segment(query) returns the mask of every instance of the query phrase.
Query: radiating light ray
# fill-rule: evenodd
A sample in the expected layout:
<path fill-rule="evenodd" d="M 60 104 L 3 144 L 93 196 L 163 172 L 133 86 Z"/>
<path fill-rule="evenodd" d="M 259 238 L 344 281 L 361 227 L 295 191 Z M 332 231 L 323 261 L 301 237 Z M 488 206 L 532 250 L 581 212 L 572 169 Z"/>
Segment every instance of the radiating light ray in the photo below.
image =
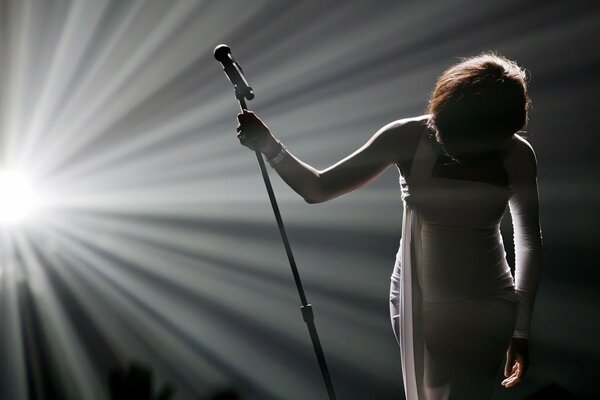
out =
<path fill-rule="evenodd" d="M 117 46 L 131 27 L 134 19 L 139 14 L 141 9 L 148 3 L 144 0 L 139 0 L 134 2 L 128 2 L 129 8 L 116 27 L 110 25 L 111 33 L 103 47 L 99 49 L 93 61 L 86 64 L 90 67 L 83 71 L 83 77 L 79 78 L 79 84 L 66 99 L 66 104 L 61 105 L 62 110 L 55 118 L 52 128 L 52 137 L 60 135 L 62 128 L 70 124 L 66 121 L 70 118 L 74 118 L 77 110 L 79 108 L 88 101 L 89 92 L 96 92 L 99 88 L 99 83 L 95 82 L 97 86 L 92 87 L 90 86 L 98 76 L 101 69 L 106 67 L 111 55 Z"/>
<path fill-rule="evenodd" d="M 75 291 L 79 292 L 79 301 L 89 304 L 88 311 L 98 316 L 97 320 L 102 321 L 107 330 L 105 335 L 123 355 L 122 364 L 126 364 L 128 359 L 137 359 L 144 361 L 146 357 L 140 358 L 141 354 L 146 354 L 151 351 L 157 354 L 162 364 L 157 366 L 159 371 L 171 376 L 176 376 L 187 385 L 178 388 L 184 392 L 194 387 L 194 383 L 203 382 L 205 384 L 225 378 L 212 365 L 202 358 L 192 357 L 188 346 L 180 341 L 165 340 L 169 335 L 169 331 L 153 317 L 140 312 L 139 301 L 135 301 L 120 287 L 114 287 L 114 281 L 107 279 L 106 275 L 95 269 L 93 265 L 106 265 L 108 260 L 82 245 L 50 226 L 46 226 L 44 234 L 49 235 L 61 250 L 54 266 Z M 193 380 L 180 372 L 193 369 L 195 373 Z M 155 333 L 150 336 L 139 333 L 144 331 Z M 94 289 L 85 291 L 84 287 Z M 174 362 L 174 355 L 178 361 Z"/>
<path fill-rule="evenodd" d="M 32 146 L 44 132 L 46 128 L 52 124 L 52 116 L 56 114 L 60 105 L 58 101 L 63 95 L 65 88 L 65 82 L 69 82 L 82 56 L 98 25 L 103 10 L 107 5 L 108 1 L 95 1 L 90 3 L 78 2 L 69 8 L 67 19 L 59 35 L 55 51 L 47 68 L 47 72 L 42 87 L 39 91 L 39 97 L 35 101 L 30 123 L 23 133 L 24 139 L 19 150 L 20 159 L 17 163 L 18 167 L 30 156 Z M 69 58 L 69 62 L 64 61 Z"/>
<path fill-rule="evenodd" d="M 25 82 L 27 67 L 30 62 L 29 53 L 34 46 L 30 44 L 30 26 L 34 20 L 31 16 L 33 4 L 33 0 L 25 0 L 16 4 L 14 8 L 10 7 L 8 21 L 11 21 L 7 49 L 9 54 L 6 71 L 6 77 L 7 97 L 11 100 L 3 103 L 5 107 L 3 122 L 4 162 L 10 165 L 14 164 L 15 153 L 16 139 L 21 132 L 21 120 L 23 116 L 23 102 L 26 97 L 25 88 Z"/>
<path fill-rule="evenodd" d="M 127 81 L 135 72 L 139 72 L 142 66 L 169 35 L 171 31 L 178 25 L 191 9 L 192 3 L 179 2 L 171 9 L 167 11 L 167 15 L 160 19 L 159 25 L 154 28 L 140 47 L 135 50 L 112 78 L 107 85 L 103 85 L 101 89 L 87 106 L 82 114 L 78 115 L 76 120 L 60 135 L 56 139 L 56 147 L 65 146 L 65 141 L 69 142 L 69 147 L 63 150 L 63 154 L 66 156 L 91 140 L 105 128 L 110 125 L 121 116 L 125 114 L 130 109 L 110 110 L 110 105 L 108 105 L 109 110 L 102 113 L 104 117 L 98 124 L 94 124 L 91 129 L 86 129 L 87 135 L 75 134 L 80 132 L 93 116 L 100 111 L 101 107 L 106 107 L 108 102 L 116 97 L 117 91 L 121 90 Z"/>
<path fill-rule="evenodd" d="M 126 146 L 120 146 L 111 153 L 105 153 L 103 159 L 95 157 L 69 170 L 68 175 L 56 179 L 60 181 L 81 177 L 85 173 L 91 173 L 90 169 L 105 165 L 111 160 L 121 161 L 114 166 L 98 171 L 107 176 L 124 176 L 118 171 L 113 171 L 116 168 L 132 167 L 135 176 L 139 176 L 141 171 L 146 170 L 143 158 L 147 159 L 149 163 L 155 163 L 164 157 L 171 165 L 179 161 L 179 165 L 185 165 L 186 160 L 203 160 L 226 142 L 223 138 L 227 137 L 232 138 L 234 124 L 231 124 L 231 132 L 222 132 L 223 128 L 199 125 L 198 121 L 210 122 L 208 115 L 215 113 L 211 108 L 202 112 L 191 110 L 186 114 L 181 114 L 181 118 L 171 127 L 157 127 L 140 135 Z M 410 75 L 400 76 L 393 80 L 379 83 L 372 86 L 367 86 L 350 94 L 344 91 L 333 94 L 318 104 L 309 103 L 300 110 L 317 114 L 319 109 L 334 111 L 329 118 L 325 115 L 308 123 L 295 120 L 299 110 L 291 112 L 281 112 L 279 117 L 272 121 L 277 124 L 284 120 L 292 125 L 288 135 L 299 134 L 308 135 L 332 130 L 330 129 L 340 122 L 334 117 L 345 110 L 357 97 L 364 99 L 366 104 L 375 104 L 385 89 L 408 80 L 410 82 L 419 82 L 429 75 L 430 70 L 415 71 L 415 79 Z M 161 152 L 160 158 L 152 153 L 141 153 L 148 147 L 167 140 L 172 140 L 177 132 L 185 132 L 196 125 L 197 134 L 205 146 L 199 147 L 183 148 L 175 152 Z M 357 109 L 345 123 L 351 126 L 369 117 L 374 112 L 370 107 Z M 379 107 L 379 112 L 392 112 L 398 109 L 398 105 L 391 103 Z M 231 162 L 232 158 L 239 156 L 230 145 L 223 162 Z M 212 103 L 220 109 L 230 100 L 220 95 L 219 101 Z M 152 165 L 148 169 L 164 172 L 164 166 Z M 358 148 L 369 135 L 365 133 L 363 138 L 354 145 Z M 137 156 L 124 160 L 120 160 L 124 155 Z M 220 167 L 218 163 L 211 163 L 209 167 Z M 310 141 L 303 145 L 311 149 Z M 407 92 L 417 88 L 406 87 Z M 371 134 L 380 127 L 372 128 Z M 332 141 L 340 139 L 330 136 Z M 187 114 L 191 117 L 190 122 L 186 118 Z M 422 103 L 422 100 L 417 100 L 416 104 Z M 201 173 L 203 168 L 197 168 Z M 299 147 L 300 152 L 305 149 Z"/>
<path fill-rule="evenodd" d="M 113 249 L 118 254 L 133 262 L 143 254 L 149 260 L 142 265 L 149 266 L 160 260 L 182 257 L 175 265 L 189 265 L 185 270 L 179 271 L 175 267 L 164 271 L 159 266 L 153 269 L 164 274 L 163 280 L 176 279 L 181 286 L 192 281 L 201 266 L 203 277 L 233 281 L 242 279 L 250 286 L 263 282 L 276 285 L 269 288 L 269 292 L 278 292 L 278 286 L 288 283 L 289 271 L 283 262 L 283 257 L 275 262 L 271 259 L 269 247 L 270 238 L 276 232 L 270 227 L 264 227 L 265 234 L 252 237 L 248 229 L 240 226 L 240 233 L 232 232 L 232 227 L 221 227 L 217 224 L 197 224 L 186 229 L 178 229 L 164 224 L 130 221 L 125 222 L 104 216 L 75 215 L 69 222 L 69 226 L 76 226 L 91 238 L 89 242 L 108 250 Z M 356 279 L 357 274 L 350 273 L 353 267 L 349 265 L 343 269 L 349 273 L 336 279 L 349 294 L 356 293 L 357 299 L 363 299 L 361 292 L 364 288 L 364 280 Z M 339 260 L 340 265 L 350 264 L 344 260 L 362 260 L 365 265 L 369 260 L 360 253 L 365 250 L 345 251 L 329 249 L 332 258 Z M 306 279 L 312 284 L 316 284 L 323 278 L 332 274 L 330 269 L 312 268 L 306 270 Z M 232 236 L 239 238 L 229 246 L 224 248 L 217 245 Z M 241 266 L 231 270 L 224 268 L 228 262 Z M 303 249 L 303 244 L 299 242 L 298 249 L 305 254 L 310 249 Z M 199 264 L 194 264 L 193 260 L 203 261 Z M 229 248 L 235 248 L 237 252 L 232 252 Z M 342 290 L 337 290 L 337 295 L 341 294 Z M 56 223 L 67 226 L 57 220 Z M 291 299 L 295 298 L 293 293 Z"/>
<path fill-rule="evenodd" d="M 119 66 L 116 74 L 110 77 L 107 84 L 101 86 L 99 91 L 75 122 L 71 123 L 56 139 L 54 148 L 62 148 L 59 154 L 65 158 L 91 141 L 129 112 L 138 103 L 170 80 L 197 58 L 197 54 L 209 52 L 214 47 L 213 43 L 203 42 L 201 47 L 194 52 L 188 52 L 189 46 L 165 46 L 167 41 L 180 30 L 180 26 L 201 3 L 190 1 L 185 1 L 168 10 L 167 15 L 159 20 L 159 25 L 152 30 L 139 48 L 135 49 L 133 54 L 126 59 L 124 65 Z M 202 32 L 208 29 L 196 20 L 183 34 L 188 37 L 178 38 L 191 45 Z M 96 112 L 103 116 L 99 123 L 87 127 L 85 135 L 78 135 L 90 118 L 97 120 Z M 172 53 L 150 60 L 151 56 L 163 52 L 163 48 Z M 251 12 L 240 15 L 241 21 L 253 15 Z M 44 167 L 50 170 L 58 160 Z M 232 23 L 231 30 L 236 26 Z M 52 150 L 49 154 L 56 154 Z M 64 148 L 67 142 L 69 147 Z M 131 90 L 132 85 L 135 90 Z"/>
<path fill-rule="evenodd" d="M 230 376 L 233 372 L 241 380 L 253 381 L 257 378 L 253 374 L 255 368 L 264 363 L 264 367 L 270 364 L 268 353 L 261 352 L 251 348 L 243 347 L 237 331 L 218 330 L 219 320 L 210 320 L 210 315 L 200 313 L 196 310 L 190 310 L 182 309 L 182 304 L 168 310 L 159 310 L 155 311 L 165 318 L 154 322 L 151 331 L 156 333 L 156 339 L 160 339 L 160 333 L 165 328 L 171 331 L 175 329 L 189 332 L 192 326 L 195 339 L 203 342 L 205 337 L 208 341 L 203 344 L 209 355 L 216 350 L 219 352 L 220 367 L 226 367 Z M 110 281 L 112 285 L 119 285 L 126 286 L 130 297 L 138 298 L 134 305 L 138 309 L 130 315 L 135 319 L 149 312 L 139 307 L 139 304 L 151 294 L 152 299 L 160 298 L 163 294 L 157 292 L 139 282 L 132 281 L 130 274 L 126 274 L 119 265 L 102 256 L 98 260 L 94 250 L 72 241 L 70 245 L 66 244 L 67 248 L 80 254 L 86 259 L 91 259 L 95 261 L 95 265 L 104 265 L 103 275 L 112 269 Z M 249 368 L 241 363 L 237 356 L 244 354 L 254 360 L 255 366 Z M 298 372 L 291 370 L 285 374 L 280 370 L 281 378 L 287 380 L 298 379 Z M 255 384 L 265 385 L 272 378 L 268 375 L 259 376 L 261 382 Z M 186 318 L 177 318 L 172 309 L 177 309 L 178 313 L 189 314 Z M 156 322 L 169 325 L 167 327 L 156 326 Z M 135 320 L 135 325 L 144 325 L 142 321 Z M 168 349 L 161 349 L 167 354 L 174 354 Z M 218 345 L 219 341 L 223 341 L 229 345 Z M 261 389 L 267 392 L 271 389 L 266 386 Z M 148 315 L 151 319 L 155 319 L 155 315 Z M 96 267 L 92 267 L 96 272 L 100 272 Z M 167 301 L 164 305 L 168 305 L 171 301 Z M 61 231 L 65 231 L 65 226 Z"/>
<path fill-rule="evenodd" d="M 218 266 L 212 266 L 204 262 L 202 279 L 195 279 L 199 265 L 194 262 L 195 258 L 191 258 L 169 250 L 164 250 L 158 247 L 148 245 L 138 240 L 129 240 L 115 232 L 115 237 L 120 240 L 111 241 L 102 238 L 107 236 L 98 225 L 90 232 L 90 226 L 82 225 L 81 221 L 76 225 L 60 225 L 60 230 L 78 238 L 83 244 L 89 246 L 93 245 L 103 251 L 110 251 L 122 261 L 130 266 L 154 277 L 157 281 L 170 282 L 176 285 L 189 290 L 198 292 L 200 296 L 206 296 L 208 300 L 217 302 L 225 307 L 229 307 L 231 312 L 247 306 L 236 303 L 236 298 L 232 298 L 227 294 L 236 290 L 235 282 L 239 280 L 234 274 L 223 271 L 219 272 Z M 275 304 L 269 302 L 269 298 L 264 298 L 265 291 L 274 292 L 272 296 L 284 296 L 289 299 L 293 294 L 275 287 L 269 287 L 269 280 L 265 281 L 249 279 L 245 281 L 247 286 L 238 294 L 253 303 L 259 303 L 261 307 L 266 307 L 271 310 L 266 314 L 285 313 L 285 310 L 275 310 L 279 303 Z M 165 266 L 165 260 L 176 259 L 175 267 Z M 268 319 L 262 322 L 268 327 Z M 143 260 L 139 260 L 142 253 L 144 255 Z M 87 230 L 87 235 L 81 235 Z M 223 264 L 220 268 L 226 268 Z M 55 228 L 59 226 L 52 224 Z"/>
<path fill-rule="evenodd" d="M 102 247 L 133 262 L 137 259 L 136 254 L 144 254 L 148 256 L 148 260 L 144 264 L 149 267 L 155 260 L 172 259 L 176 265 L 184 265 L 191 261 L 176 255 L 184 251 L 189 252 L 189 249 L 175 250 L 179 247 L 187 240 L 184 234 L 181 238 L 174 237 L 168 247 L 174 246 L 175 254 L 168 254 L 172 251 L 167 252 L 167 257 L 164 256 L 165 252 L 158 250 L 153 250 L 153 246 L 142 246 L 134 241 L 128 240 L 128 237 L 132 238 L 131 234 L 127 236 L 123 236 L 119 233 L 125 226 L 120 228 L 115 225 L 122 225 L 118 224 L 108 224 L 110 226 L 109 231 L 114 240 L 107 242 L 98 238 L 94 238 L 90 242 Z M 335 323 L 336 319 L 342 317 L 348 318 L 353 327 L 353 334 L 357 335 L 361 332 L 359 327 L 362 321 L 357 321 L 358 318 L 364 319 L 369 317 L 365 315 L 361 317 L 357 310 L 344 310 L 343 305 L 333 300 L 329 305 L 327 301 L 322 304 L 321 313 L 328 320 Z M 275 317 L 274 310 L 268 311 L 272 307 L 269 301 L 264 303 L 253 297 L 252 293 L 263 293 L 267 292 L 271 293 L 270 299 L 274 299 L 275 293 L 279 291 L 272 287 L 268 288 L 254 287 L 255 283 L 260 283 L 261 281 L 254 282 L 246 277 L 244 281 L 250 292 L 245 294 L 238 289 L 238 295 L 254 305 L 245 312 L 251 313 L 254 306 L 266 311 L 265 315 L 269 315 L 269 318 Z M 227 289 L 226 281 L 234 282 L 240 280 L 233 275 L 222 280 L 218 280 L 211 283 L 210 278 L 212 274 L 205 267 L 202 274 L 204 282 L 201 287 L 194 289 L 196 291 L 208 294 L 212 292 L 211 288 L 217 288 L 224 293 L 232 292 L 235 288 Z M 167 275 L 163 276 L 163 280 L 177 280 L 177 285 L 183 288 L 193 279 L 194 273 L 188 277 L 174 278 L 180 275 L 177 270 L 169 269 Z M 106 234 L 101 234 L 99 230 L 100 226 L 95 227 L 91 225 L 82 224 L 82 219 L 70 220 L 70 225 L 75 226 L 81 226 L 82 231 L 87 232 L 87 237 L 98 233 L 106 238 Z M 204 246 L 210 247 L 212 241 L 206 239 L 197 241 L 199 254 L 205 254 L 210 257 L 211 251 Z M 170 235 L 161 234 L 160 229 L 156 228 L 152 230 L 135 228 L 131 232 L 139 232 L 144 231 L 157 238 L 169 237 Z M 336 351 L 335 346 L 331 351 L 333 355 L 349 363 L 348 355 L 342 350 Z M 234 312 L 237 309 L 244 313 L 244 305 L 233 302 L 231 306 L 230 312 Z M 239 245 L 235 245 L 241 253 L 251 255 L 246 261 L 250 266 L 254 264 L 252 260 L 252 253 L 245 252 Z M 225 305 L 229 303 L 228 298 L 217 298 L 213 300 Z M 287 336 L 285 330 L 282 330 L 276 334 L 282 338 Z M 342 254 L 337 254 L 334 258 L 340 260 L 341 264 L 344 264 Z M 308 270 L 305 270 L 305 277 L 310 284 L 311 278 Z M 100 219 L 96 219 L 97 224 L 107 225 L 106 221 Z M 364 353 L 365 362 L 373 354 Z M 162 272 L 160 267 L 155 267 L 151 268 L 159 273 Z M 301 335 L 295 340 L 301 340 L 303 336 L 300 331 L 296 333 Z M 355 339 L 361 341 L 366 336 L 359 336 Z M 231 261 L 234 261 L 236 255 L 230 255 Z M 349 278 L 357 275 L 348 273 Z M 269 325 L 267 320 L 265 320 L 265 328 Z M 344 283 L 338 277 L 337 282 Z M 349 255 L 349 257 L 356 258 L 356 255 Z M 258 324 L 261 318 L 256 318 Z M 254 243 L 255 250 L 259 250 Z M 347 267 L 345 272 L 350 272 Z M 261 265 L 258 262 L 256 266 Z M 280 312 L 286 312 L 284 309 Z M 171 235 L 176 234 L 174 231 Z M 65 227 L 65 229 L 73 229 Z M 130 253 L 129 257 L 126 253 Z M 218 295 L 218 291 L 214 293 Z"/>
<path fill-rule="evenodd" d="M 167 252 L 167 257 L 164 256 L 165 252 L 153 250 L 153 246 L 141 246 L 135 241 L 130 240 L 136 236 L 134 235 L 121 236 L 121 231 L 129 224 L 109 223 L 101 219 L 95 219 L 96 224 L 101 225 L 106 225 L 114 242 L 108 242 L 94 238 L 90 242 L 103 247 L 118 255 L 123 256 L 132 262 L 136 259 L 135 254 L 144 254 L 148 256 L 148 261 L 144 262 L 147 267 L 153 263 L 149 260 L 155 260 L 172 259 L 176 265 L 182 266 L 193 260 L 183 258 L 176 253 L 187 252 L 191 250 L 184 248 L 177 250 L 185 241 L 191 239 L 182 234 L 179 238 L 175 237 L 170 240 L 169 249 L 173 246 L 175 254 L 168 254 L 172 251 Z M 321 315 L 333 324 L 340 323 L 335 321 L 340 318 L 344 319 L 353 326 L 352 333 L 347 335 L 348 339 L 354 335 L 354 340 L 359 342 L 365 339 L 367 332 L 361 332 L 360 324 L 371 317 L 367 315 L 363 315 L 356 309 L 349 309 L 345 310 L 343 305 L 333 299 L 332 300 L 323 302 L 321 306 Z M 255 282 L 247 277 L 243 280 L 250 291 L 245 294 L 238 289 L 238 295 L 253 305 L 252 308 L 245 310 L 244 304 L 231 303 L 230 313 L 238 310 L 243 313 L 251 313 L 255 306 L 265 311 L 265 316 L 269 314 L 269 318 L 277 317 L 268 300 L 265 304 L 253 297 L 252 293 L 263 293 L 267 292 L 271 293 L 270 298 L 275 299 L 275 293 L 280 291 L 272 287 L 268 288 L 254 287 L 256 283 L 261 283 L 264 277 L 260 280 Z M 206 267 L 211 267 L 207 265 L 202 269 L 203 281 L 207 281 L 200 287 L 194 290 L 208 295 L 212 292 L 211 288 L 217 288 L 224 293 L 229 293 L 236 289 L 232 288 L 228 290 L 226 282 L 235 282 L 239 280 L 235 275 L 225 276 L 225 280 L 218 280 L 211 283 L 210 278 L 212 274 Z M 169 237 L 177 233 L 173 232 L 169 235 L 163 233 L 156 227 L 152 230 L 134 227 L 130 232 L 145 232 L 149 235 L 154 236 L 159 249 L 164 246 L 160 245 L 159 239 Z M 194 279 L 194 274 L 187 277 L 176 278 L 179 274 L 177 270 L 169 269 L 167 275 L 163 276 L 163 279 L 170 280 L 176 279 L 179 287 L 183 288 L 190 283 L 190 279 Z M 77 226 L 81 226 L 82 230 L 86 232 L 88 236 L 98 233 L 102 235 L 99 230 L 100 226 L 94 226 L 83 223 L 82 218 L 76 220 L 72 220 L 70 225 Z M 211 253 L 209 249 L 213 241 L 205 239 L 203 240 L 197 240 L 198 249 L 198 253 L 210 257 Z M 247 252 L 238 243 L 234 247 L 239 249 L 240 254 L 248 254 L 246 262 L 249 266 L 256 265 L 256 274 L 259 273 L 260 262 L 255 263 L 252 259 L 252 253 Z M 337 350 L 335 345 L 330 351 L 332 355 L 350 364 L 351 361 L 347 353 L 343 351 L 343 346 Z M 370 357 L 374 357 L 372 353 L 365 349 L 365 353 L 362 357 L 367 364 Z M 229 303 L 228 298 L 215 298 L 214 300 L 225 306 Z M 306 274 L 311 270 L 304 270 L 305 279 L 310 285 L 311 279 L 311 274 Z M 342 265 L 344 264 L 342 254 L 336 254 L 333 258 L 339 260 Z M 285 330 L 281 330 L 276 334 L 281 338 L 287 337 Z M 250 243 L 260 255 L 265 250 L 260 250 L 255 243 Z M 347 287 L 349 283 L 344 283 L 342 277 L 335 280 Z M 357 276 L 349 272 L 348 268 L 344 268 L 349 277 Z M 300 336 L 295 339 L 300 341 L 303 336 L 300 332 L 296 332 Z M 235 261 L 235 254 L 229 256 L 230 261 Z M 357 254 L 351 254 L 347 256 L 356 259 Z M 154 271 L 160 272 L 161 268 L 153 268 Z M 260 317 L 255 319 L 257 324 L 261 319 Z M 265 320 L 265 328 L 269 325 L 267 320 Z M 328 269 L 326 275 L 332 274 Z M 227 265 L 223 265 L 218 268 L 222 268 Z M 130 252 L 129 257 L 125 254 Z M 285 309 L 280 312 L 286 313 Z M 218 239 L 215 243 L 220 243 Z M 142 235 L 140 239 L 146 236 Z M 278 299 L 276 303 L 281 302 Z M 300 251 L 303 250 L 298 246 Z M 119 227 L 116 225 L 124 225 Z"/>
<path fill-rule="evenodd" d="M 44 269 L 32 248 L 21 232 L 16 231 L 16 243 L 19 253 L 22 257 L 27 270 L 27 280 L 23 284 L 28 286 L 36 302 L 36 306 L 40 308 L 40 315 L 44 316 L 41 322 L 51 349 L 55 353 L 56 367 L 64 371 L 68 371 L 73 378 L 66 386 L 70 396 L 82 398 L 90 398 L 106 391 L 104 382 L 100 381 L 98 376 L 92 373 L 89 360 L 83 352 L 81 342 L 82 338 L 77 336 L 72 326 L 66 317 L 56 298 L 56 294 L 48 283 L 48 278 Z M 59 353 L 62 357 L 56 357 Z"/>
<path fill-rule="evenodd" d="M 196 130 L 201 121 L 206 122 L 210 115 L 230 102 L 225 96 L 222 96 L 221 101 L 214 101 L 214 108 L 206 108 L 200 111 L 193 109 L 180 113 L 180 118 L 168 120 L 165 127 L 159 124 L 155 127 L 141 130 L 135 130 L 129 133 L 134 137 L 130 140 L 124 139 L 123 145 L 118 147 L 98 156 L 93 156 L 83 161 L 82 165 L 75 165 L 73 169 L 62 173 L 67 175 L 61 177 L 60 171 L 56 180 L 67 179 L 73 177 L 79 180 L 86 173 L 93 169 L 106 166 L 110 167 L 110 162 L 116 161 L 119 162 L 127 162 L 127 156 L 137 155 L 143 157 L 144 152 L 150 148 L 154 148 L 166 142 L 172 141 L 177 135 L 189 135 L 191 130 Z M 205 149 L 210 149 L 212 142 L 208 137 Z M 222 141 L 216 132 L 214 136 L 217 141 Z M 198 150 L 197 157 L 202 157 L 202 151 Z M 234 131 L 235 126 L 233 123 L 231 131 Z"/>
<path fill-rule="evenodd" d="M 13 368 L 5 368 L 0 376 L 0 394 L 5 398 L 28 398 L 28 386 L 26 382 L 26 375 L 27 369 L 24 352 L 22 352 L 24 336 L 19 309 L 19 300 L 17 292 L 18 285 L 23 283 L 23 274 L 20 269 L 20 265 L 15 256 L 14 238 L 12 232 L 0 231 L 3 250 L 0 257 L 2 272 L 0 276 L 0 301 L 1 311 L 0 320 L 3 328 L 0 332 L 0 337 L 3 344 L 0 348 L 0 353 L 6 365 L 11 365 Z"/>
<path fill-rule="evenodd" d="M 365 6 L 356 4 L 348 7 L 339 8 L 313 24 L 307 29 L 299 30 L 284 42 L 276 43 L 266 48 L 263 56 L 251 60 L 247 67 L 259 71 L 270 68 L 273 60 L 279 60 L 277 64 L 278 68 L 268 75 L 261 74 L 257 76 L 257 86 L 266 92 L 272 92 L 276 93 L 282 91 L 293 93 L 297 96 L 314 96 L 314 91 L 309 92 L 303 89 L 309 81 L 322 81 L 324 76 L 331 77 L 326 84 L 334 84 L 345 81 L 352 82 L 361 77 L 348 73 L 355 65 L 364 63 L 378 46 L 390 45 L 388 36 L 395 36 L 393 46 L 397 46 L 401 43 L 411 43 L 414 37 L 404 36 L 393 23 L 397 21 L 397 15 L 383 12 L 380 19 L 369 21 L 356 32 L 352 29 L 340 29 L 333 34 L 327 33 L 332 25 L 338 24 L 344 26 L 348 17 Z M 323 47 L 322 41 L 326 40 L 335 44 L 330 51 L 315 51 L 310 47 L 299 46 L 300 43 L 313 40 Z M 295 46 L 301 47 L 305 54 L 295 54 L 291 58 L 289 49 Z M 411 19 L 419 24 L 420 19 L 418 14 L 411 13 Z M 352 41 L 339 40 L 347 35 L 355 35 Z M 357 53 L 364 52 L 364 57 L 349 57 Z"/>

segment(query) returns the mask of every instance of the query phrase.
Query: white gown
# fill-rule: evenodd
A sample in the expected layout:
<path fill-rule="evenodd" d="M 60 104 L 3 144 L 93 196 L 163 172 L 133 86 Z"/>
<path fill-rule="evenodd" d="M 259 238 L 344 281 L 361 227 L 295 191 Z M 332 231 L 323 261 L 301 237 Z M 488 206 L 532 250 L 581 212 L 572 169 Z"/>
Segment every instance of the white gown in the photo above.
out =
<path fill-rule="evenodd" d="M 425 127 L 413 159 L 409 176 L 400 175 L 400 183 L 404 208 L 402 234 L 391 279 L 390 294 L 390 315 L 393 329 L 400 347 L 405 396 L 409 400 L 443 400 L 449 398 L 452 388 L 452 381 L 435 390 L 425 387 L 427 347 L 423 332 L 422 309 L 424 304 L 457 304 L 462 301 L 492 297 L 516 303 L 516 316 L 505 320 L 503 330 L 513 337 L 528 337 L 533 303 L 539 279 L 541 236 L 538 213 L 537 183 L 534 170 L 525 168 L 527 163 L 535 162 L 535 156 L 529 144 L 516 135 L 499 151 L 509 184 L 503 186 L 475 180 L 454 179 L 432 176 L 440 148 L 429 129 Z M 511 274 L 500 232 L 500 223 L 508 204 L 513 221 L 516 261 L 515 280 Z M 444 329 L 440 329 L 439 335 L 444 335 Z"/>

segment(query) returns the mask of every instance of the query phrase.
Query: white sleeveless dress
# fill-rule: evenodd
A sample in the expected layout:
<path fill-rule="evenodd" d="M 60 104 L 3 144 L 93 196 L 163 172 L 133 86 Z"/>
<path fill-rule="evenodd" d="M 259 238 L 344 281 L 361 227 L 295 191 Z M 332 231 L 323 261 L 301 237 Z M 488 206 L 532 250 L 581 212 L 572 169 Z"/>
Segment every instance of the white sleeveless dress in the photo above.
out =
<path fill-rule="evenodd" d="M 486 336 L 485 331 L 477 332 L 479 326 L 493 326 L 494 335 L 500 335 L 492 352 L 492 367 L 500 361 L 511 337 L 527 337 L 532 307 L 538 280 L 539 254 L 541 242 L 537 205 L 537 185 L 535 181 L 526 181 L 519 178 L 519 156 L 515 139 L 501 151 L 509 183 L 505 186 L 472 180 L 452 179 L 432 176 L 440 148 L 428 128 L 424 128 L 413 159 L 409 176 L 399 176 L 404 208 L 402 234 L 390 285 L 390 314 L 393 330 L 400 347 L 405 396 L 409 400 L 446 400 L 469 395 L 460 392 L 457 374 L 451 373 L 451 366 L 446 372 L 437 358 L 431 356 L 428 348 L 437 342 L 458 343 L 465 340 L 460 330 L 445 329 L 445 322 L 432 320 L 430 314 L 426 313 L 430 333 L 426 337 L 424 332 L 423 309 L 432 306 L 441 308 L 441 315 L 455 313 L 451 321 L 464 319 L 464 327 L 472 334 Z M 515 235 L 517 287 L 508 265 L 500 231 L 500 223 L 508 204 L 510 207 Z M 441 382 L 431 383 L 435 368 L 442 370 Z M 486 307 L 477 317 L 471 310 L 473 306 Z M 475 317 L 478 321 L 466 321 Z M 481 392 L 470 396 L 482 396 Z M 484 299 L 493 299 L 489 304 Z M 453 334 L 460 337 L 447 337 Z"/>

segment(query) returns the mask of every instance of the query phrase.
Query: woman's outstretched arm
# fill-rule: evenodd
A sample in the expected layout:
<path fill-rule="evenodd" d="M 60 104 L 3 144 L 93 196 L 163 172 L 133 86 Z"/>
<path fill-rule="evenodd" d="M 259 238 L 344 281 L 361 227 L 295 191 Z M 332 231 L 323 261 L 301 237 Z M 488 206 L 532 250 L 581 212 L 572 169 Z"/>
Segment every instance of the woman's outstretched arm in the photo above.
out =
<path fill-rule="evenodd" d="M 408 129 L 408 120 L 400 120 L 391 123 L 378 130 L 364 145 L 351 154 L 324 170 L 319 170 L 302 161 L 288 151 L 280 162 L 274 165 L 274 169 L 289 186 L 309 203 L 318 203 L 326 201 L 357 189 L 380 175 L 389 165 L 397 162 L 397 148 L 402 147 L 400 143 L 403 129 Z M 246 111 L 239 115 L 238 136 L 242 144 L 252 149 L 261 151 L 267 158 L 271 158 L 281 150 L 281 146 L 271 133 L 266 125 L 252 112 Z"/>

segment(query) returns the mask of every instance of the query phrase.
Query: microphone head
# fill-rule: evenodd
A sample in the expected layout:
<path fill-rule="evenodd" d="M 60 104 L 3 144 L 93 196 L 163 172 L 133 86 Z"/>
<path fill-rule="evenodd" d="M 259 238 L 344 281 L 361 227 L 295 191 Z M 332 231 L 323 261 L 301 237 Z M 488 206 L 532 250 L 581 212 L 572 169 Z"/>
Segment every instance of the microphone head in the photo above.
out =
<path fill-rule="evenodd" d="M 221 44 L 216 46 L 213 53 L 216 60 L 222 63 L 227 60 L 230 59 L 231 50 L 228 46 L 224 44 Z"/>

